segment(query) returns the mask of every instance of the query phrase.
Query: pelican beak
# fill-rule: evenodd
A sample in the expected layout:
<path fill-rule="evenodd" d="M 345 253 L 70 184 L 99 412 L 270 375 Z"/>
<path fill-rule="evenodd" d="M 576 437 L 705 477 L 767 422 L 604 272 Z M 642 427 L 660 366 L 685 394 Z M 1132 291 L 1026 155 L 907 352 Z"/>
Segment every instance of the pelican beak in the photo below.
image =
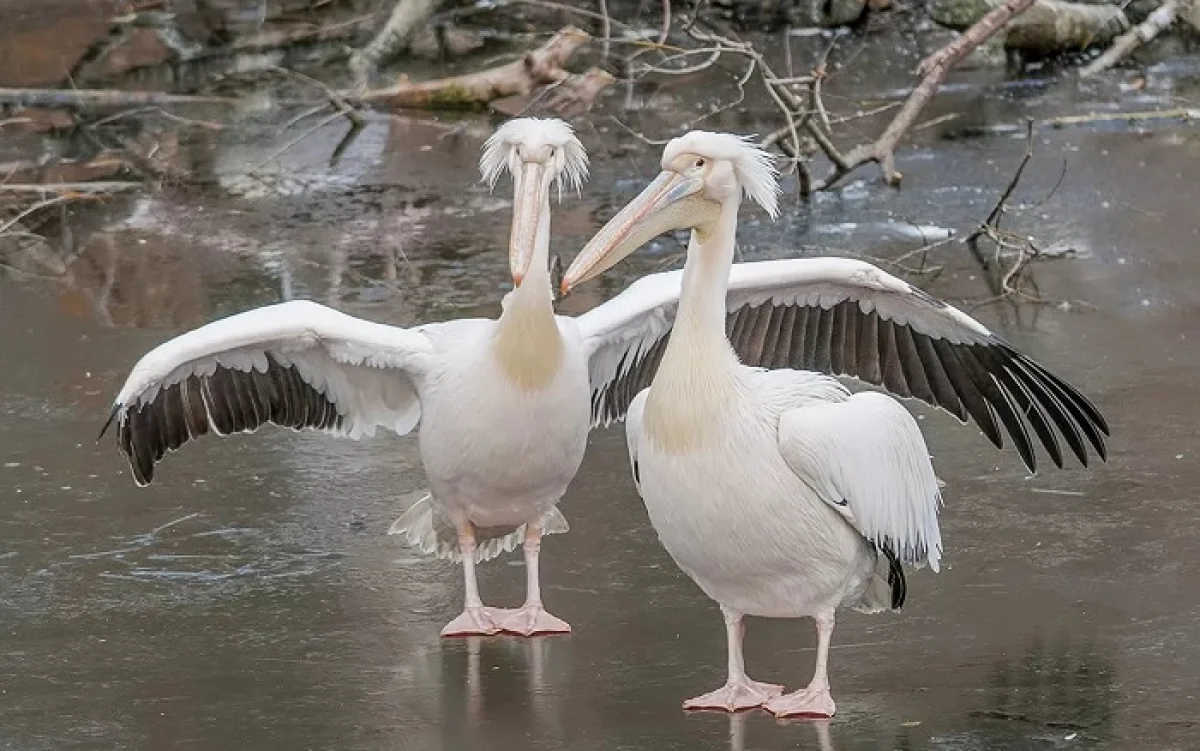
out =
<path fill-rule="evenodd" d="M 703 181 L 696 178 L 687 178 L 676 172 L 664 171 L 602 228 L 583 248 L 563 276 L 561 290 L 564 295 L 578 285 L 599 275 L 654 238 L 666 232 L 694 227 L 701 218 L 692 202 L 703 188 Z"/>
<path fill-rule="evenodd" d="M 542 207 L 542 185 L 547 165 L 540 162 L 528 161 L 522 163 L 516 182 L 513 219 L 510 238 L 509 258 L 514 287 L 519 287 L 529 268 L 532 259 Z"/>

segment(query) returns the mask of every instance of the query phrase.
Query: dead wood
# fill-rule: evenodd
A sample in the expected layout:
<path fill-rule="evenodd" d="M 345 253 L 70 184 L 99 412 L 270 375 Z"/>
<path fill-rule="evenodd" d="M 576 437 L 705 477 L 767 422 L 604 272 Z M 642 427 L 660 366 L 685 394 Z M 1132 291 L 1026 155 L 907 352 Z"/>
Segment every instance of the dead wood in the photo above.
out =
<path fill-rule="evenodd" d="M 77 123 L 75 116 L 60 109 L 36 107 L 26 107 L 21 109 L 11 117 L 0 119 L 0 130 L 9 129 L 13 132 L 41 133 L 58 130 L 64 130 L 75 127 Z"/>
<path fill-rule="evenodd" d="M 1184 5 L 1180 10 L 1178 15 L 1194 32 L 1200 32 L 1200 0 L 1184 0 Z"/>
<path fill-rule="evenodd" d="M 561 30 L 547 42 L 513 62 L 483 71 L 450 78 L 415 83 L 403 80 L 391 87 L 366 91 L 361 97 L 362 101 L 384 107 L 400 109 L 451 109 L 474 108 L 504 97 L 527 95 L 539 86 L 561 83 L 571 76 L 563 67 L 575 52 L 590 39 L 590 35 L 576 27 L 570 26 Z"/>
<path fill-rule="evenodd" d="M 1181 0 L 1167 0 L 1163 4 L 1141 23 L 1121 36 L 1102 54 L 1082 69 L 1081 76 L 1092 76 L 1113 66 L 1125 58 L 1143 44 L 1152 40 L 1160 33 L 1174 23 L 1182 5 Z"/>
<path fill-rule="evenodd" d="M 385 25 L 365 47 L 352 53 L 349 62 L 350 71 L 354 74 L 357 87 L 362 90 L 366 89 L 370 78 L 382 60 L 403 51 L 413 34 L 429 20 L 439 4 L 439 0 L 398 0 L 393 8 Z"/>
<path fill-rule="evenodd" d="M 1130 24 L 1122 8 L 1114 5 L 1093 5 L 1055 0 L 1037 0 L 1028 10 L 1012 20 L 1004 32 L 1004 48 L 1042 55 L 1048 55 L 1106 44 L 1128 29 Z"/>
<path fill-rule="evenodd" d="M 1052 249 L 1042 247 L 1034 237 L 1002 228 L 1001 224 L 1008 211 L 1008 203 L 1020 184 L 1026 167 L 1034 156 L 1034 124 L 1032 119 L 1026 121 L 1026 140 L 1024 152 L 1011 178 L 986 218 L 964 240 L 981 269 L 994 297 L 977 304 L 974 309 L 995 302 L 1050 304 L 1054 302 L 1043 297 L 1034 278 L 1028 272 L 1035 261 L 1053 255 Z M 1062 174 L 1048 195 L 1036 204 L 1034 208 L 1045 204 L 1055 193 L 1065 177 L 1067 166 L 1064 159 Z M 992 243 L 993 251 L 990 259 L 980 243 L 985 239 Z"/>
<path fill-rule="evenodd" d="M 121 192 L 141 189 L 145 187 L 145 183 L 132 181 L 96 181 L 94 182 L 57 183 L 39 183 L 35 184 L 13 183 L 0 183 L 0 193 L 19 194 L 50 194 L 54 193 L 75 194 L 92 194 Z"/>
<path fill-rule="evenodd" d="M 105 152 L 91 159 L 85 160 L 64 159 L 48 162 L 28 160 L 0 163 L 0 181 L 30 184 L 59 183 L 79 183 L 111 178 L 129 167 L 128 161 L 120 154 Z"/>
<path fill-rule="evenodd" d="M 842 156 L 832 146 L 817 139 L 834 165 L 829 175 L 812 186 L 812 190 L 826 190 L 833 187 L 861 165 L 871 162 L 879 163 L 888 184 L 898 187 L 903 175 L 896 170 L 894 152 L 900 140 L 913 125 L 923 108 L 935 94 L 951 68 L 974 49 L 991 37 L 1012 19 L 1030 7 L 1035 0 L 1007 0 L 1004 4 L 988 13 L 954 41 L 932 54 L 919 65 L 917 72 L 923 78 L 912 92 L 899 112 L 876 142 L 859 146 Z"/>
<path fill-rule="evenodd" d="M 0 88 L 0 104 L 23 106 L 94 108 L 147 106 L 177 104 L 230 104 L 242 101 L 238 98 L 174 94 L 150 91 L 130 91 L 103 89 L 22 89 Z"/>
<path fill-rule="evenodd" d="M 1081 115 L 1055 117 L 1042 121 L 1047 125 L 1058 128 L 1076 125 L 1123 121 L 1132 123 L 1136 122 L 1161 119 L 1200 120 L 1200 108 L 1176 108 L 1172 109 L 1148 111 L 1126 112 L 1092 113 Z"/>
<path fill-rule="evenodd" d="M 598 67 L 594 67 L 582 74 L 573 75 L 558 84 L 547 87 L 536 95 L 507 97 L 489 103 L 490 109 L 510 117 L 518 117 L 537 110 L 550 112 L 560 117 L 567 118 L 576 117 L 591 111 L 599 94 L 616 80 L 612 74 Z"/>

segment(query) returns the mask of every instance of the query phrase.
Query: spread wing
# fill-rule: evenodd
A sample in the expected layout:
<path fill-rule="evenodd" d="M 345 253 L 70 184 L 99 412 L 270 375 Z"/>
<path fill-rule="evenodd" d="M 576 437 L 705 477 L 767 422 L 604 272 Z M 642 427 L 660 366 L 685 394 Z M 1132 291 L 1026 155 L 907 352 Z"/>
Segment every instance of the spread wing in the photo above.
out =
<path fill-rule="evenodd" d="M 744 364 L 768 368 L 789 368 L 852 377 L 901 397 L 911 397 L 948 411 L 962 421 L 973 420 L 996 447 L 1004 447 L 1003 427 L 1029 470 L 1037 470 L 1030 428 L 1057 467 L 1064 464 L 1058 434 L 1085 467 L 1089 459 L 1088 444 L 1103 461 L 1109 427 L 1097 408 L 1073 386 L 1012 347 L 968 315 L 868 263 L 849 259 L 817 258 L 735 264 L 731 270 L 727 304 L 727 335 Z M 664 351 L 678 304 L 683 272 L 675 271 L 645 276 L 615 298 L 579 317 L 578 324 L 589 346 L 593 423 L 603 426 L 623 418 L 633 397 L 650 383 Z"/>
<path fill-rule="evenodd" d="M 149 484 L 164 453 L 210 432 L 220 435 L 254 431 L 268 422 L 293 429 L 311 429 L 354 438 L 373 434 L 378 426 L 405 434 L 420 420 L 420 406 L 414 382 L 422 376 L 433 346 L 422 333 L 362 320 L 312 302 L 296 301 L 265 307 L 219 320 L 177 337 L 152 350 L 137 363 L 120 392 L 100 436 L 115 422 L 118 442 L 139 485 Z"/>

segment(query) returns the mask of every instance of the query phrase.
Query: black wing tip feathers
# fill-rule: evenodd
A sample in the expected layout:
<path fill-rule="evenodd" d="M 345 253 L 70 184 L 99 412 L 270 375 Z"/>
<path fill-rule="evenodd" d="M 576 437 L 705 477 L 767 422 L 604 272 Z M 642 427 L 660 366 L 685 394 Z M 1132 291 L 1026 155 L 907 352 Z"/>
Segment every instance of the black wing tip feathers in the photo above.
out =
<path fill-rule="evenodd" d="M 1037 444 L 1041 444 L 1055 466 L 1063 469 L 1066 455 L 1057 441 L 1055 426 L 1084 468 L 1091 462 L 1089 443 L 1103 463 L 1108 461 L 1105 439 L 1111 435 L 1106 419 L 1078 389 L 1016 349 L 994 333 L 960 342 L 925 333 L 880 315 L 877 310 L 865 314 L 856 301 L 847 300 L 827 309 L 813 303 L 746 303 L 727 313 L 726 334 L 744 364 L 754 367 L 788 367 L 853 378 L 884 389 L 896 398 L 915 398 L 951 414 L 964 423 L 974 422 L 998 450 L 1012 444 L 1026 470 L 1035 475 L 1038 470 Z M 934 308 L 946 304 L 910 284 L 911 294 Z M 805 312 L 793 315 L 782 312 L 792 308 Z"/>
<path fill-rule="evenodd" d="M 192 375 L 159 391 L 154 399 L 131 408 L 124 404 L 116 405 L 101 435 L 115 420 L 119 447 L 126 456 L 136 484 L 144 488 L 153 481 L 156 466 L 168 452 L 175 451 L 184 444 L 210 433 L 223 436 L 238 433 L 251 433 L 268 423 L 295 430 L 307 428 L 342 430 L 346 419 L 326 392 L 307 382 L 295 366 L 283 366 L 268 354 L 271 365 L 266 372 L 254 370 L 242 371 L 219 367 L 208 376 Z"/>
<path fill-rule="evenodd" d="M 906 578 L 901 563 L 888 544 L 878 546 L 887 559 L 889 566 L 887 581 L 891 589 L 891 600 L 890 605 L 892 610 L 899 611 L 903 606 L 906 600 L 907 591 Z"/>
<path fill-rule="evenodd" d="M 1112 437 L 1109 424 L 1095 404 L 1075 387 L 1033 359 L 1019 352 L 1003 341 L 998 341 L 997 345 L 1005 355 L 1013 360 L 1045 391 L 1069 413 L 1070 417 L 1063 417 L 1078 426 L 1102 463 L 1108 463 L 1108 448 L 1104 439 Z M 1089 453 L 1081 441 L 1072 446 L 1072 451 L 1085 469 L 1089 466 Z M 1062 429 L 1060 420 L 1055 420 L 1056 424 Z"/>
<path fill-rule="evenodd" d="M 120 403 L 114 403 L 107 419 L 97 435 L 96 442 L 101 441 L 122 409 L 124 405 Z"/>

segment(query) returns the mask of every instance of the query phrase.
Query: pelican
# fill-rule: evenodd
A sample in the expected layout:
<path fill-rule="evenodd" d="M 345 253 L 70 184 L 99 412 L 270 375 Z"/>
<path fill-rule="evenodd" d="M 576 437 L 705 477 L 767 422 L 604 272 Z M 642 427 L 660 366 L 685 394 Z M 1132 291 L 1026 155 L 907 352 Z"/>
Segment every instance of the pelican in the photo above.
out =
<path fill-rule="evenodd" d="M 738 210 L 744 193 L 774 217 L 778 214 L 778 176 L 767 153 L 730 134 L 690 132 L 665 146 L 661 174 L 589 241 L 562 277 L 563 292 L 601 273 L 657 235 L 674 230 L 691 230 L 684 269 L 640 279 L 596 313 L 591 331 L 628 354 L 607 362 L 608 374 L 593 374 L 593 384 L 608 384 L 593 397 L 607 418 L 625 413 L 633 479 L 660 540 L 674 560 L 721 609 L 727 631 L 727 681 L 721 688 L 683 703 L 685 708 L 734 711 L 761 706 L 778 716 L 834 716 L 826 665 L 838 607 L 870 612 L 900 609 L 906 597 L 905 565 L 938 569 L 943 547 L 938 524 L 940 492 L 926 445 L 914 417 L 894 398 L 876 391 L 853 393 L 829 374 L 847 375 L 974 420 L 997 447 L 1003 447 L 1002 424 L 1031 472 L 1037 464 L 1026 421 L 1058 467 L 1063 463 L 1056 428 L 1085 467 L 1089 458 L 1085 439 L 1103 461 L 1108 427 L 1098 410 L 1076 389 L 1017 351 L 971 317 L 867 263 L 837 258 L 733 264 Z M 742 652 L 745 616 L 814 619 L 818 638 L 814 675 L 806 688 L 784 695 L 782 686 L 753 681 L 745 673 Z"/>
<path fill-rule="evenodd" d="M 115 421 L 118 442 L 139 485 L 149 484 L 164 453 L 203 435 L 254 431 L 266 423 L 354 438 L 373 435 L 380 426 L 404 435 L 419 426 L 420 452 L 430 491 L 390 528 L 420 550 L 461 562 L 465 586 L 465 610 L 442 629 L 443 636 L 567 633 L 570 625 L 544 610 L 538 585 L 541 536 L 569 528 L 557 505 L 582 462 L 590 425 L 587 354 L 574 319 L 555 317 L 549 266 L 549 217 L 551 188 L 580 188 L 588 169 L 586 152 L 568 125 L 558 120 L 516 119 L 501 126 L 485 144 L 479 166 L 492 187 L 506 169 L 514 175 L 515 197 L 508 256 L 514 287 L 504 298 L 499 319 L 465 319 L 405 329 L 361 320 L 312 302 L 296 301 L 255 309 L 214 322 L 164 343 L 138 361 L 115 400 L 106 428 Z M 527 573 L 527 597 L 522 608 L 507 611 L 482 606 L 474 566 L 523 544 Z"/>

